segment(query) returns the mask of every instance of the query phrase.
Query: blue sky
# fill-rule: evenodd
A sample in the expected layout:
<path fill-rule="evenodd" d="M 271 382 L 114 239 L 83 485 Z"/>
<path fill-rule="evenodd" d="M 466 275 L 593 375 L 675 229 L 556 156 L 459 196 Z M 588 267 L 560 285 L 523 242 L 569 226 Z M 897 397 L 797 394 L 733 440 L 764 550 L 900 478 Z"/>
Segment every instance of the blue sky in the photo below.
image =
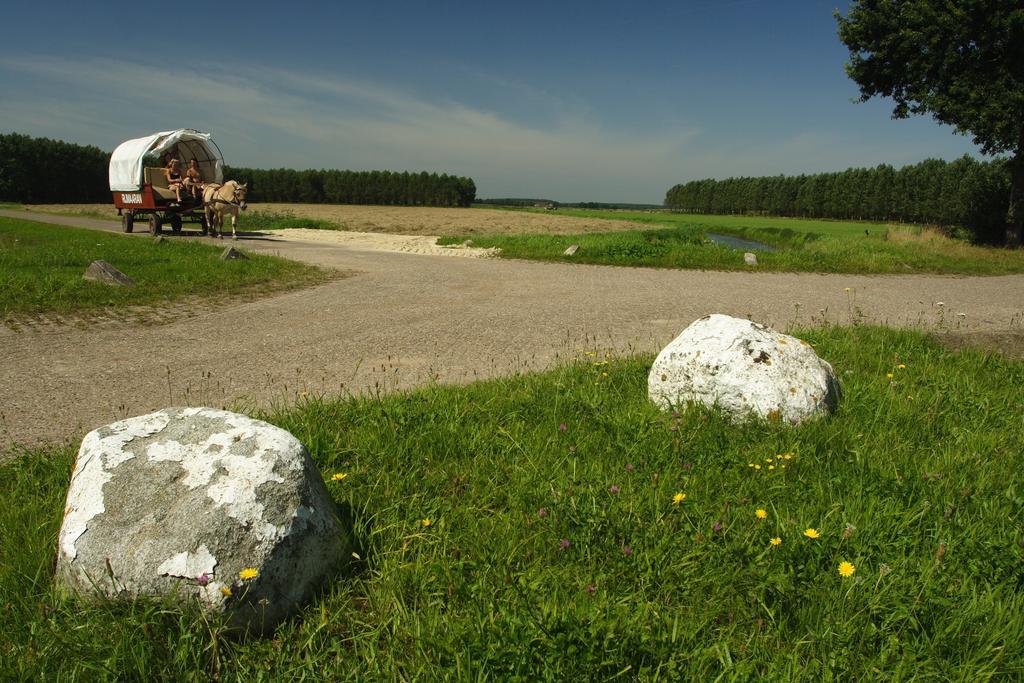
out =
<path fill-rule="evenodd" d="M 452 3 L 192 3 L 189 11 L 161 15 L 154 3 L 10 3 L 0 27 L 0 132 L 21 132 L 113 149 L 122 140 L 166 129 L 189 127 L 212 132 L 230 165 L 265 167 L 427 170 L 472 176 L 482 197 L 513 196 L 543 197 L 564 201 L 623 201 L 660 203 L 670 185 L 698 178 L 825 171 L 882 163 L 901 165 L 932 157 L 951 159 L 977 150 L 970 140 L 924 117 L 893 122 L 887 101 L 854 104 L 858 89 L 842 72 L 847 50 L 837 41 L 832 0 L 678 0 L 674 2 Z"/>

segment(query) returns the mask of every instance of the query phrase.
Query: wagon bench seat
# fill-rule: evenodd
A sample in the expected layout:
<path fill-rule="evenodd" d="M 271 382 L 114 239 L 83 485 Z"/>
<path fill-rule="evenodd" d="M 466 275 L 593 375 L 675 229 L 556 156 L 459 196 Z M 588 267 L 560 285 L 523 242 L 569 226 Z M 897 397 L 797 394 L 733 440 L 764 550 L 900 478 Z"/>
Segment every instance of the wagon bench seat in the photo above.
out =
<path fill-rule="evenodd" d="M 163 168 L 157 167 L 146 167 L 144 171 L 144 179 L 146 183 L 151 185 L 154 193 L 162 198 L 174 200 L 176 196 L 174 191 L 168 188 L 168 182 Z"/>

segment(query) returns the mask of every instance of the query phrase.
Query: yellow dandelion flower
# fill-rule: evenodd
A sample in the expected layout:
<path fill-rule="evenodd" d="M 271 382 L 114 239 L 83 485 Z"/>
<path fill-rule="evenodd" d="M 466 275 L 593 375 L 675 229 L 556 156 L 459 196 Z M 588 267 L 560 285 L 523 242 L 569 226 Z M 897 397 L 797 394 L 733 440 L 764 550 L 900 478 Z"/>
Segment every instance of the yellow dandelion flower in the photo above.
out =
<path fill-rule="evenodd" d="M 901 363 L 901 364 L 898 365 L 897 368 L 903 370 L 901 369 L 906 369 L 907 366 L 906 365 Z"/>
<path fill-rule="evenodd" d="M 838 573 L 843 577 L 850 577 L 855 573 L 856 569 L 855 565 L 847 561 L 844 561 L 839 564 L 838 569 Z"/>
<path fill-rule="evenodd" d="M 802 533 L 808 538 L 813 539 L 817 539 L 820 535 L 819 531 L 813 528 L 808 528 Z"/>
<path fill-rule="evenodd" d="M 844 290 L 844 292 L 848 292 L 852 291 L 850 287 L 845 287 Z"/>
<path fill-rule="evenodd" d="M 230 588 L 226 586 L 221 586 L 220 591 L 224 597 L 230 597 L 232 596 L 232 592 Z"/>
<path fill-rule="evenodd" d="M 763 468 L 762 467 L 760 464 L 755 464 L 754 467 L 755 470 L 759 470 Z"/>
<path fill-rule="evenodd" d="M 886 378 L 890 380 L 892 380 L 894 377 L 893 373 L 886 373 Z"/>
<path fill-rule="evenodd" d="M 780 546 L 783 540 L 779 537 L 774 537 L 769 540 L 771 541 L 770 542 L 771 546 L 776 547 Z"/>
<path fill-rule="evenodd" d="M 755 515 L 759 520 L 763 520 L 767 518 L 768 514 L 766 510 L 760 508 L 755 511 Z"/>
<path fill-rule="evenodd" d="M 349 475 L 346 473 L 339 472 L 332 475 L 331 480 L 334 481 L 342 481 Z"/>
<path fill-rule="evenodd" d="M 767 469 L 769 470 L 773 470 L 775 469 L 775 465 L 769 465 Z"/>
<path fill-rule="evenodd" d="M 682 492 L 678 492 L 672 497 L 673 504 L 678 504 L 682 502 L 686 499 L 686 494 Z"/>
<path fill-rule="evenodd" d="M 773 458 L 766 458 L 764 462 L 771 463 L 773 462 Z"/>
<path fill-rule="evenodd" d="M 755 467 L 755 464 L 753 463 L 748 463 L 748 467 L 751 468 Z"/>
<path fill-rule="evenodd" d="M 259 575 L 259 571 L 255 568 L 250 568 L 243 569 L 239 573 L 239 578 L 243 580 L 250 580 L 254 579 Z"/>
<path fill-rule="evenodd" d="M 793 452 L 788 452 L 790 453 L 783 454 L 781 457 L 787 460 L 790 460 L 793 456 Z"/>
<path fill-rule="evenodd" d="M 433 521 L 429 518 L 424 518 L 422 521 L 422 526 L 425 528 L 430 527 L 433 523 Z"/>

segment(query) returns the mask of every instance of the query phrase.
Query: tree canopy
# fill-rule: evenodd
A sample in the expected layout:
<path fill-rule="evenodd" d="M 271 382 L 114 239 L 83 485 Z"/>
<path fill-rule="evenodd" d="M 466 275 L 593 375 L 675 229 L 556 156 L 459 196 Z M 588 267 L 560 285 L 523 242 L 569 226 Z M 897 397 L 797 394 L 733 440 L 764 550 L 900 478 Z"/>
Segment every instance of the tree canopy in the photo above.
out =
<path fill-rule="evenodd" d="M 743 214 L 921 223 L 944 226 L 951 232 L 968 235 L 976 242 L 1001 243 L 1004 238 L 1008 193 L 1008 179 L 1005 160 L 997 159 L 986 163 L 965 155 L 953 162 L 931 159 L 898 169 L 885 164 L 872 168 L 852 168 L 839 172 L 792 176 L 747 177 L 697 180 L 674 186 L 666 193 L 665 204 L 675 210 L 693 213 Z"/>
<path fill-rule="evenodd" d="M 846 17 L 837 14 L 839 37 L 851 54 L 845 71 L 859 87 L 862 102 L 876 96 L 891 97 L 895 103 L 893 118 L 905 118 L 913 114 L 931 114 L 937 121 L 954 126 L 959 133 L 969 134 L 985 154 L 1010 153 L 1012 178 L 1008 217 L 1015 227 L 1019 240 L 1024 212 L 1019 205 L 1024 197 L 1024 3 L 1018 0 L 854 0 Z"/>

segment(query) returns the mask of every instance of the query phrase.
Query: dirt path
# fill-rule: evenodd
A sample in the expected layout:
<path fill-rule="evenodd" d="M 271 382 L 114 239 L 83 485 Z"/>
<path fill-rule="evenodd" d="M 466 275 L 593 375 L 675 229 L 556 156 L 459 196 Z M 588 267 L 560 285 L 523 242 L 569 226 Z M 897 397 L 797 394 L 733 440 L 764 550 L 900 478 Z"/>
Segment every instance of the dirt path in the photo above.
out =
<path fill-rule="evenodd" d="M 414 386 L 428 381 L 457 382 L 548 367 L 591 347 L 619 353 L 658 350 L 694 319 L 713 311 L 749 317 L 781 327 L 860 320 L 902 326 L 944 327 L 992 333 L 1019 330 L 1024 323 L 1024 276 L 984 277 L 770 274 L 656 270 L 419 255 L 366 249 L 339 244 L 279 239 L 243 239 L 240 246 L 359 273 L 318 287 L 205 311 L 163 324 L 104 323 L 84 327 L 41 325 L 17 331 L 0 327 L 0 444 L 77 441 L 85 431 L 120 417 L 171 405 L 288 404 L 307 392 L 362 392 Z M 110 222 L 43 216 L 40 220 L 101 229 L 117 229 Z M 0 213 L 28 218 L 24 211 Z"/>

